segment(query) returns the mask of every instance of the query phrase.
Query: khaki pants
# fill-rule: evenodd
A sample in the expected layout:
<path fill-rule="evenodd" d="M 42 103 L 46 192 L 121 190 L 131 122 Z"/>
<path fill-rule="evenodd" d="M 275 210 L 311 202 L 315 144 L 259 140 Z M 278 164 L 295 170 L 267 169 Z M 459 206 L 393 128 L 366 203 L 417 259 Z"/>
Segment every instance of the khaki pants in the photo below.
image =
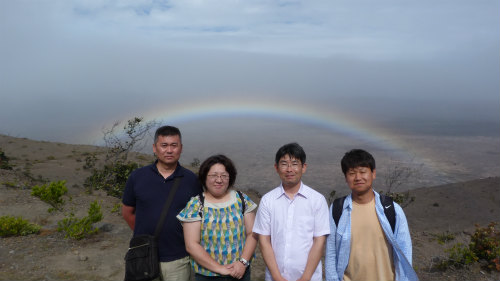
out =
<path fill-rule="evenodd" d="M 190 260 L 189 256 L 183 258 L 169 262 L 160 262 L 161 270 L 161 274 L 160 278 L 155 279 L 154 281 L 191 281 L 191 271 Z"/>

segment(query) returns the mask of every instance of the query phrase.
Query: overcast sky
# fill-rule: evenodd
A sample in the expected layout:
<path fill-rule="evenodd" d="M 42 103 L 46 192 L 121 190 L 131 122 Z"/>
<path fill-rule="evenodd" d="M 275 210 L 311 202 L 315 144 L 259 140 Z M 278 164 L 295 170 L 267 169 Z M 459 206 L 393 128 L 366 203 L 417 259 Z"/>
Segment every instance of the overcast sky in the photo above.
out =
<path fill-rule="evenodd" d="M 428 117 L 447 127 L 453 122 L 455 131 L 470 132 L 475 123 L 498 135 L 500 120 L 500 0 L 342 1 L 188 1 L 146 1 L 54 0 L 44 1 L 0 0 L 0 133 L 15 136 L 75 143 L 90 142 L 84 136 L 115 121 L 145 115 L 159 108 L 185 107 L 191 103 L 217 103 L 242 100 L 275 103 L 285 101 L 322 111 L 334 110 L 366 118 L 382 127 L 408 127 L 408 122 L 413 122 L 415 130 L 425 131 Z"/>

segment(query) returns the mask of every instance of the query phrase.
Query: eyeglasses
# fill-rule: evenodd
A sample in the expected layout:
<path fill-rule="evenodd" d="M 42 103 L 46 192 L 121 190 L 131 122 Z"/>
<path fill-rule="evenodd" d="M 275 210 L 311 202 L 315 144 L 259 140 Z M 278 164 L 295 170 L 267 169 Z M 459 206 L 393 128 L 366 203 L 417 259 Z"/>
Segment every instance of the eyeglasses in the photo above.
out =
<path fill-rule="evenodd" d="M 208 179 L 212 181 L 215 181 L 220 178 L 222 181 L 226 181 L 229 180 L 229 175 L 225 174 L 220 175 L 214 174 L 210 175 L 207 175 Z"/>
<path fill-rule="evenodd" d="M 279 165 L 279 169 L 284 171 L 285 170 L 290 167 L 294 170 L 300 170 L 298 169 L 302 166 L 300 162 L 294 161 L 290 163 L 286 162 L 280 162 Z"/>

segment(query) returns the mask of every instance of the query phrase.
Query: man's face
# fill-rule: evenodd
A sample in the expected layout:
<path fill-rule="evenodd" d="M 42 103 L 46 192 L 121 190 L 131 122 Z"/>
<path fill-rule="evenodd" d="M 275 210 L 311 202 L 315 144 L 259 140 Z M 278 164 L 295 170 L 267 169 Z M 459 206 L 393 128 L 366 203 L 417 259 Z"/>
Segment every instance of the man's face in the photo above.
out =
<path fill-rule="evenodd" d="M 156 141 L 153 145 L 153 150 L 158 159 L 159 162 L 168 165 L 176 164 L 180 157 L 182 150 L 182 146 L 179 135 L 167 136 L 163 136 L 159 135 Z"/>
<path fill-rule="evenodd" d="M 278 164 L 275 164 L 275 167 L 284 187 L 291 187 L 296 185 L 300 183 L 302 175 L 306 172 L 307 165 L 305 163 L 301 163 L 300 159 L 291 158 L 290 155 L 285 155 L 279 160 Z"/>
<path fill-rule="evenodd" d="M 347 184 L 354 193 L 360 194 L 364 194 L 372 188 L 373 181 L 376 177 L 376 170 L 371 171 L 370 167 L 355 167 L 357 168 L 352 168 L 348 170 L 345 176 Z"/>

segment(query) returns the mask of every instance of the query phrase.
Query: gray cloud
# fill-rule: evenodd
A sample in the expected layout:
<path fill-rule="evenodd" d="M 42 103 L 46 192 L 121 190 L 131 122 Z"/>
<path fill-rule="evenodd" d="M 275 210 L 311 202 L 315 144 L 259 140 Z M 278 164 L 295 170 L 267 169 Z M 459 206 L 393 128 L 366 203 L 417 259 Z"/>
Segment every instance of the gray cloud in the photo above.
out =
<path fill-rule="evenodd" d="M 216 1 L 1 1 L 0 6 L 0 92 L 2 99 L 0 106 L 0 132 L 36 138 L 53 139 L 62 134 L 62 140 L 72 141 L 70 129 L 90 130 L 112 120 L 123 119 L 146 112 L 159 104 L 184 104 L 208 97 L 214 100 L 237 99 L 243 96 L 254 99 L 287 99 L 326 111 L 333 108 L 349 113 L 354 110 L 370 119 L 378 116 L 380 126 L 395 126 L 394 117 L 417 120 L 422 113 L 435 119 L 464 120 L 464 112 L 475 112 L 470 119 L 498 124 L 500 120 L 497 106 L 499 101 L 499 3 L 495 1 L 424 1 L 412 2 L 390 1 L 335 2 L 329 1 Z"/>

